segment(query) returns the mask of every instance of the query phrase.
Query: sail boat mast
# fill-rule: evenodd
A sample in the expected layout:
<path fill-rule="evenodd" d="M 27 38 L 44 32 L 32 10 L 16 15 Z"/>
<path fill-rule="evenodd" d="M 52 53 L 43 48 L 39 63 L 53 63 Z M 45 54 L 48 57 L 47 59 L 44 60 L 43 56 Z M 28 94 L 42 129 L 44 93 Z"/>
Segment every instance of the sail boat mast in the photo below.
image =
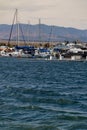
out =
<path fill-rule="evenodd" d="M 16 28 L 17 35 L 17 37 L 16 42 L 18 46 L 19 44 L 19 27 L 18 14 L 18 9 L 16 9 L 16 22 L 17 30 Z"/>
<path fill-rule="evenodd" d="M 23 37 L 24 43 L 25 41 L 25 40 L 23 32 L 20 24 L 19 25 L 18 16 L 18 10 L 16 9 L 13 20 L 12 24 L 9 38 L 8 43 L 9 46 L 10 44 L 10 42 L 12 34 L 14 23 L 15 22 L 16 22 L 15 26 L 16 24 L 16 45 L 19 46 L 19 29 L 21 29 L 21 32 Z"/>
<path fill-rule="evenodd" d="M 39 44 L 41 41 L 41 19 L 39 17 Z"/>
<path fill-rule="evenodd" d="M 30 37 L 30 21 L 28 21 L 28 25 L 27 32 L 27 43 L 29 43 Z"/>

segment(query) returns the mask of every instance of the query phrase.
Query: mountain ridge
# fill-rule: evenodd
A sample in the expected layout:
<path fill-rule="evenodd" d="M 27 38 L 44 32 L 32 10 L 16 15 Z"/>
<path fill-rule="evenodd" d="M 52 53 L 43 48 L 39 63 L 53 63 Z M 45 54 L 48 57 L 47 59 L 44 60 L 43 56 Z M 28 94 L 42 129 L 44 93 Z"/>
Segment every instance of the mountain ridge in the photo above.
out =
<path fill-rule="evenodd" d="M 50 41 L 48 42 L 53 41 L 74 41 L 78 40 L 82 42 L 87 42 L 87 30 L 85 29 L 79 29 L 71 27 L 64 27 L 52 25 L 40 24 L 31 25 L 30 23 L 30 25 L 21 23 L 20 25 L 19 23 L 19 39 L 22 40 L 24 39 L 30 41 Z M 3 39 L 8 40 L 10 36 L 11 28 L 12 30 L 11 40 L 16 40 L 17 34 L 17 26 L 15 23 L 14 26 L 7 24 L 0 24 L 0 39 Z"/>

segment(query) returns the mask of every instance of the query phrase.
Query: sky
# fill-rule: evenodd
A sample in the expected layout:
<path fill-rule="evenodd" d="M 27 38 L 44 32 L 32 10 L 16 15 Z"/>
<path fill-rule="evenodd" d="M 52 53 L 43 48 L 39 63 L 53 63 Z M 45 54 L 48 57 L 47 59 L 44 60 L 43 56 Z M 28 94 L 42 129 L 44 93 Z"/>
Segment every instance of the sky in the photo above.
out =
<path fill-rule="evenodd" d="M 12 24 L 13 19 L 15 11 L 15 9 L 18 9 L 18 21 L 20 21 L 22 23 L 38 24 L 40 19 L 42 24 L 53 25 L 67 27 L 72 27 L 80 29 L 87 29 L 87 0 L 0 0 L 0 24 Z"/>

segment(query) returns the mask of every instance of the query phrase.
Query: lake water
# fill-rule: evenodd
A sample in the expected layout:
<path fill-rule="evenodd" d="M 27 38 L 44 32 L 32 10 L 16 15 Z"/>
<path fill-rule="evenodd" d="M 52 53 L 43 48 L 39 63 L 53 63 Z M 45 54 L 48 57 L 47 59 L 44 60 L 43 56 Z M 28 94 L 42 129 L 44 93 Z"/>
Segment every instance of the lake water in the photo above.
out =
<path fill-rule="evenodd" d="M 37 60 L 33 60 L 25 58 L 8 58 L 0 57 L 0 130 L 87 130 L 87 62 L 73 61 L 55 61 Z"/>

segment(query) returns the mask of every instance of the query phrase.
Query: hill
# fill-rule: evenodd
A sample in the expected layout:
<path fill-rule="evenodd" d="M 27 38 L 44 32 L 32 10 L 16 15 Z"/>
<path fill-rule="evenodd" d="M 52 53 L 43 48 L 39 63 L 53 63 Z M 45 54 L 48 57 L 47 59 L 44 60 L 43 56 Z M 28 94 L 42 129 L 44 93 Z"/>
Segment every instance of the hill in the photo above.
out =
<path fill-rule="evenodd" d="M 43 24 L 31 25 L 23 24 L 19 24 L 19 38 L 20 40 L 37 41 L 50 41 L 48 42 L 53 41 L 74 41 L 78 40 L 82 42 L 87 42 L 87 30 L 82 30 L 74 28 L 68 28 L 56 26 L 51 26 Z M 16 39 L 17 35 L 17 25 L 11 26 L 13 25 L 1 24 L 0 27 L 0 39 L 3 39 L 8 40 L 10 37 L 10 32 L 11 34 L 11 38 L 12 40 L 16 40 L 17 38 Z M 12 30 L 12 34 L 11 32 Z"/>

